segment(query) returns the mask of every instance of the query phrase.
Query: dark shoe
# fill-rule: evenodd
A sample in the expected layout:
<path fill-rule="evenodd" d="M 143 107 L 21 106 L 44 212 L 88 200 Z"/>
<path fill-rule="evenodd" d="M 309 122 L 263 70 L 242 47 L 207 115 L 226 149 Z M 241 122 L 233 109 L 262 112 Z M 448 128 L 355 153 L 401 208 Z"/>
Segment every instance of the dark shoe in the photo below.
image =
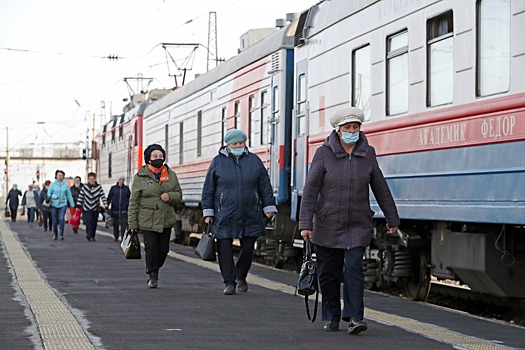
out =
<path fill-rule="evenodd" d="M 234 295 L 235 293 L 235 285 L 231 284 L 227 284 L 223 292 L 224 295 Z"/>
<path fill-rule="evenodd" d="M 89 241 L 91 241 L 91 236 L 90 235 L 86 235 L 86 239 Z"/>
<path fill-rule="evenodd" d="M 56 234 L 53 235 L 53 240 L 57 240 L 57 238 L 58 238 Z"/>
<path fill-rule="evenodd" d="M 367 324 L 358 318 L 357 317 L 353 317 L 350 319 L 350 323 L 348 329 L 348 334 L 358 334 L 362 332 L 367 330 Z"/>
<path fill-rule="evenodd" d="M 96 241 L 95 238 L 96 237 L 91 237 L 91 241 Z"/>
<path fill-rule="evenodd" d="M 73 229 L 73 232 L 76 234 L 78 234 L 78 229 Z"/>
<path fill-rule="evenodd" d="M 339 321 L 327 321 L 324 326 L 323 329 L 325 331 L 338 331 L 339 329 Z"/>
<path fill-rule="evenodd" d="M 241 279 L 237 281 L 237 287 L 240 292 L 246 292 L 248 291 L 248 287 L 247 283 L 245 279 Z"/>
<path fill-rule="evenodd" d="M 64 237 L 62 236 L 60 236 L 60 240 L 64 240 Z"/>
<path fill-rule="evenodd" d="M 118 238 L 114 238 L 114 242 L 118 242 Z"/>
<path fill-rule="evenodd" d="M 158 286 L 158 275 L 155 273 L 150 273 L 149 276 L 148 283 L 148 287 L 151 288 L 157 288 Z"/>

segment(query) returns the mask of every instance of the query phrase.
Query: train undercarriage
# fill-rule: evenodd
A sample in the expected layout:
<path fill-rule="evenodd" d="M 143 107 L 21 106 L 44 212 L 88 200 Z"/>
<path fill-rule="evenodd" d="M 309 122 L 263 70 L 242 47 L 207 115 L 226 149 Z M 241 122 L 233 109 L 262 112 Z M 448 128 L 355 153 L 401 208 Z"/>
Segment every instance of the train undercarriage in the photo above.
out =
<path fill-rule="evenodd" d="M 363 263 L 365 275 L 365 287 L 372 290 L 394 285 L 403 286 L 407 297 L 412 300 L 425 300 L 430 290 L 432 276 L 439 280 L 453 280 L 469 287 L 472 292 L 510 298 L 525 298 L 525 226 L 485 224 L 473 224 L 450 222 L 425 223 L 421 222 L 405 222 L 395 235 L 388 235 L 384 226 L 380 224 L 376 228 L 371 246 L 366 251 Z"/>

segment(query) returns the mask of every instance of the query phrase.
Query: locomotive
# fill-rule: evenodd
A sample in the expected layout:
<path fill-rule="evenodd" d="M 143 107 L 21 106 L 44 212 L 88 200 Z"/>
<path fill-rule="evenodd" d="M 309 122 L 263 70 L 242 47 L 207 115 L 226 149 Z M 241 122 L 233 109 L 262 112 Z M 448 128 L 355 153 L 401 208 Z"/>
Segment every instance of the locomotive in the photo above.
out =
<path fill-rule="evenodd" d="M 260 157 L 268 170 L 279 212 L 275 221 L 267 224 L 267 234 L 257 242 L 256 253 L 274 266 L 282 267 L 285 262 L 300 259 L 302 242 L 296 228 L 304 183 L 313 154 L 330 133 L 329 116 L 342 106 L 353 105 L 365 111 L 365 122 L 362 127 L 376 153 L 397 205 L 402 223 L 396 235 L 387 235 L 381 210 L 371 194 L 375 228 L 373 240 L 364 257 L 365 280 L 369 289 L 389 285 L 403 285 L 410 299 L 423 300 L 429 294 L 431 278 L 458 280 L 468 285 L 472 291 L 504 297 L 525 298 L 525 292 L 525 135 L 525 80 L 525 43 L 519 36 L 525 29 L 525 3 L 519 0 L 366 0 L 354 1 L 322 1 L 296 16 L 290 15 L 287 25 L 212 70 L 157 100 L 137 105 L 99 134 L 97 143 L 99 172 L 102 182 L 109 183 L 117 165 L 131 177 L 142 163 L 142 147 L 152 143 L 162 144 L 167 152 L 167 162 L 178 175 L 183 191 L 184 206 L 177 212 L 179 219 L 175 235 L 181 240 L 201 231 L 200 195 L 207 168 L 220 146 L 227 130 L 238 127 L 247 133 L 249 150 Z M 114 157 L 120 141 L 124 157 Z"/>

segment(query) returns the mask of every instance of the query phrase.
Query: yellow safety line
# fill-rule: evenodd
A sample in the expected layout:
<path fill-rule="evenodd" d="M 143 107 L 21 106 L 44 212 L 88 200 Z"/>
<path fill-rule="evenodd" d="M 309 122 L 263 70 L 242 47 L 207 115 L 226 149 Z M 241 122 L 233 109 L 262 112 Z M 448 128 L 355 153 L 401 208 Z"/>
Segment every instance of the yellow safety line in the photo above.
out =
<path fill-rule="evenodd" d="M 80 350 L 95 349 L 77 320 L 68 308 L 60 299 L 51 287 L 47 284 L 29 258 L 20 244 L 16 239 L 3 220 L 0 220 L 0 237 L 4 243 L 8 259 L 10 259 L 17 281 L 29 305 L 38 325 L 38 329 L 45 349 L 54 350 Z"/>

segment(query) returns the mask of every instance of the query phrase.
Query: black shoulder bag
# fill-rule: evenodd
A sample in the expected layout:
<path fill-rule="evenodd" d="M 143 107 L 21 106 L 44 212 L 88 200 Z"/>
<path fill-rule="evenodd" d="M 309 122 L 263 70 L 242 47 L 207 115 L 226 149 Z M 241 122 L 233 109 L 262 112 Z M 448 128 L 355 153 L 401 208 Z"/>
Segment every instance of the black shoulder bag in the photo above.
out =
<path fill-rule="evenodd" d="M 305 252 L 302 266 L 300 271 L 299 278 L 297 284 L 297 293 L 304 296 L 306 310 L 308 319 L 312 324 L 316 318 L 318 304 L 319 294 L 319 288 L 317 275 L 316 268 L 316 263 L 312 257 L 311 246 L 311 242 L 307 237 L 305 244 Z M 315 300 L 313 313 L 313 317 L 311 317 L 308 302 L 308 296 L 315 294 Z"/>

